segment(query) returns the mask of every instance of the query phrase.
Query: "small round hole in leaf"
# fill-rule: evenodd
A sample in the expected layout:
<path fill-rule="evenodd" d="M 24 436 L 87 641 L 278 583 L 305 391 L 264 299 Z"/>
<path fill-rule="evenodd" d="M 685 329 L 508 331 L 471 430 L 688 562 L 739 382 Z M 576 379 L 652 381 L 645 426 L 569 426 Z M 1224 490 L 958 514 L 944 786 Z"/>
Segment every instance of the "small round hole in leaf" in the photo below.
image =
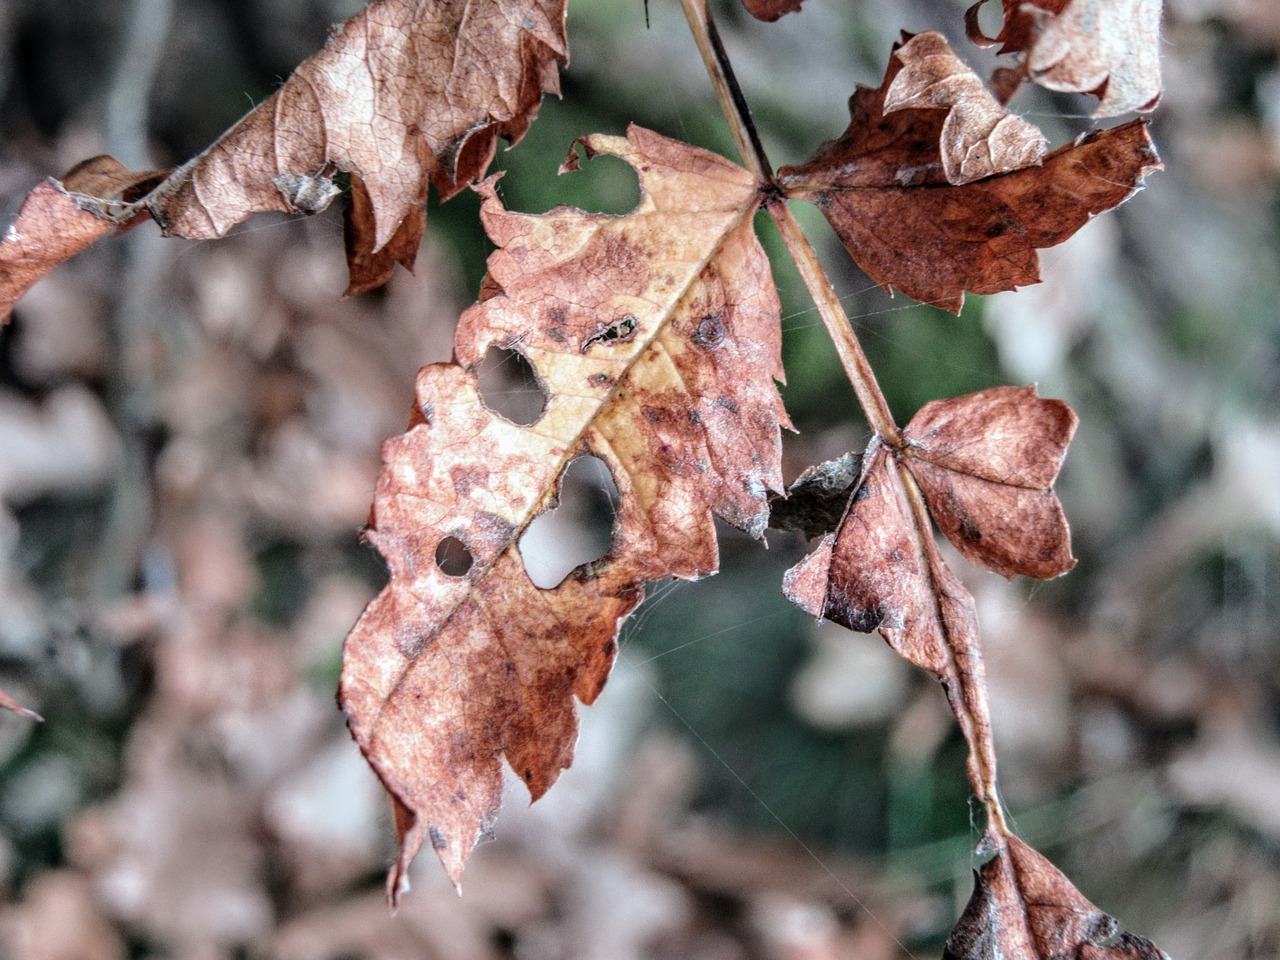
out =
<path fill-rule="evenodd" d="M 451 577 L 460 577 L 465 575 L 470 569 L 473 563 L 473 558 L 469 550 L 461 540 L 453 536 L 447 536 L 438 543 L 435 555 L 435 560 L 442 572 Z"/>
<path fill-rule="evenodd" d="M 519 540 L 519 549 L 526 572 L 534 584 L 542 589 L 553 589 L 575 568 L 599 559 L 607 553 L 611 544 L 619 494 L 609 470 L 603 461 L 593 456 L 582 456 L 574 460 L 562 474 L 558 494 L 560 505 L 534 519 Z"/>
<path fill-rule="evenodd" d="M 524 426 L 530 425 L 539 419 L 547 403 L 546 391 L 527 358 L 518 351 L 490 346 L 477 371 L 480 397 L 487 408 L 514 423 Z"/>

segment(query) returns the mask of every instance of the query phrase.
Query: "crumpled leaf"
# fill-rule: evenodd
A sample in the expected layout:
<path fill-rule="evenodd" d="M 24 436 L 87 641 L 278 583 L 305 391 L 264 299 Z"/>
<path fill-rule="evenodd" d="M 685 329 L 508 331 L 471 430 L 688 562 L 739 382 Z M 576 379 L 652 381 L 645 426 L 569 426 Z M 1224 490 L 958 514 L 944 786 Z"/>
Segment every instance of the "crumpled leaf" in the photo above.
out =
<path fill-rule="evenodd" d="M 388 881 L 393 899 L 405 888 L 408 863 L 428 839 L 456 884 L 476 838 L 488 828 L 500 800 L 504 756 L 537 799 L 571 761 L 577 724 L 574 696 L 588 704 L 599 694 L 612 663 L 620 621 L 640 602 L 645 580 L 709 575 L 718 564 L 713 515 L 760 537 L 768 520 L 767 492 L 780 488 L 780 427 L 788 423 L 773 381 L 781 379 L 779 307 L 767 260 L 752 231 L 759 191 L 749 172 L 711 154 L 633 127 L 625 139 L 594 135 L 582 141 L 588 152 L 621 156 L 640 172 L 643 200 L 634 212 L 621 218 L 560 207 L 541 217 L 505 211 L 490 180 L 481 188 L 485 226 L 499 248 L 490 258 L 484 300 L 463 313 L 455 338 L 455 364 L 431 364 L 419 374 L 415 417 L 408 432 L 386 443 L 369 534 L 390 567 L 391 583 L 367 609 L 346 643 L 340 697 L 354 735 L 395 801 L 402 849 Z M 620 494 L 612 545 L 606 557 L 576 569 L 553 589 L 537 589 L 524 571 L 517 540 L 533 519 L 554 503 L 559 479 L 573 458 L 590 454 L 607 464 Z M 523 428 L 486 408 L 474 372 L 490 345 L 523 353 L 548 395 L 541 417 Z M 449 538 L 465 547 L 471 565 L 449 576 L 434 559 Z"/>
<path fill-rule="evenodd" d="M 1034 387 L 998 387 L 961 397 L 931 402 L 922 408 L 904 430 L 903 463 L 919 483 L 935 522 L 955 547 L 970 561 L 1007 577 L 1019 574 L 1045 579 L 1059 576 L 1074 567 L 1069 529 L 1058 498 L 1051 490 L 1079 420 L 1064 402 L 1039 398 Z"/>
<path fill-rule="evenodd" d="M 976 610 L 973 598 L 938 555 L 932 536 L 918 535 L 906 487 L 890 449 L 877 437 L 864 455 L 862 476 L 838 530 L 824 538 L 813 552 L 784 575 L 783 595 L 815 617 L 831 620 L 859 633 L 877 630 L 899 655 L 935 675 L 946 689 L 951 706 L 970 745 L 970 781 L 979 798 L 994 790 L 995 765 L 982 659 L 977 640 Z"/>
<path fill-rule="evenodd" d="M 1024 79 L 1058 92 L 1094 94 L 1101 99 L 1093 115 L 1100 118 L 1153 110 L 1160 101 L 1162 87 L 1159 52 L 1162 0 L 1003 0 L 1004 22 L 1001 32 L 993 39 L 985 36 L 978 21 L 978 11 L 987 0 L 980 0 L 965 13 L 968 39 L 981 46 L 1001 45 L 1000 54 L 1018 54 L 1017 67 L 997 70 L 996 85 L 1003 102 L 1007 102 Z"/>
<path fill-rule="evenodd" d="M 37 281 L 67 259 L 136 218 L 138 213 L 130 209 L 130 203 L 164 177 L 156 171 L 130 172 L 111 157 L 99 156 L 80 163 L 59 180 L 46 178 L 25 199 L 16 220 L 9 226 L 0 242 L 0 323 L 6 322 L 14 306 Z"/>
<path fill-rule="evenodd" d="M 397 262 L 411 268 L 422 238 L 429 182 L 445 200 L 486 174 L 499 137 L 517 143 L 535 117 L 544 93 L 559 93 L 558 64 L 566 63 L 565 0 L 378 0 L 334 30 L 324 49 L 301 64 L 284 85 L 203 153 L 168 175 L 131 174 L 109 157 L 86 161 L 100 176 L 45 181 L 32 192 L 0 246 L 0 321 L 38 278 L 119 226 L 153 216 L 166 234 L 198 239 L 217 238 L 254 213 L 268 211 L 313 215 L 325 209 L 342 191 L 333 177 L 339 170 L 350 175 L 352 200 L 347 215 L 346 235 L 350 274 L 349 294 L 363 292 L 385 283 Z"/>
<path fill-rule="evenodd" d="M 987 833 L 979 847 L 979 854 L 995 853 L 975 874 L 975 890 L 962 916 L 953 929 L 944 949 L 943 960 L 987 960 L 996 957 L 1012 960 L 1168 960 L 1167 955 L 1148 940 L 1121 930 L 1117 921 L 1088 901 L 1054 865 L 1016 836 Z"/>
<path fill-rule="evenodd" d="M 804 0 L 742 0 L 744 6 L 751 15 L 763 21 L 770 22 L 776 21 L 786 14 L 800 11 Z"/>
<path fill-rule="evenodd" d="M 789 486 L 785 496 L 771 497 L 769 523 L 772 528 L 802 533 L 807 537 L 821 536 L 836 528 L 846 509 L 849 497 L 862 471 L 862 457 L 855 453 L 847 453 L 839 458 L 812 467 L 805 471 Z"/>
<path fill-rule="evenodd" d="M 1047 140 L 1037 128 L 1003 109 L 974 73 L 953 53 L 945 39 L 938 33 L 926 33 L 911 37 L 894 52 L 894 59 L 901 67 L 884 93 L 884 114 L 910 109 L 943 109 L 947 111 L 941 127 L 939 148 L 947 183 L 962 184 L 1040 163 L 1047 149 Z"/>
<path fill-rule="evenodd" d="M 413 0 L 380 0 L 348 20 L 332 34 L 325 48 L 299 66 L 283 87 L 243 119 L 207 151 L 178 171 L 145 201 L 166 232 L 192 238 L 220 237 L 251 213 L 270 210 L 311 214 L 323 209 L 337 192 L 329 175 L 334 168 L 359 176 L 369 197 L 374 223 L 372 253 L 389 243 L 412 210 L 425 204 L 429 180 L 445 200 L 486 172 L 500 136 L 514 143 L 528 130 L 544 92 L 559 93 L 557 64 L 567 62 L 564 0 L 445 0 L 427 5 Z"/>
<path fill-rule="evenodd" d="M 1139 189 L 1146 174 L 1161 167 L 1143 121 L 1092 133 L 1045 156 L 1041 165 L 1009 169 L 1036 151 L 1031 145 L 1009 149 L 1002 130 L 999 149 L 988 145 L 983 131 L 993 123 L 988 111 L 971 109 L 977 101 L 945 91 L 968 84 L 955 79 L 938 94 L 943 107 L 888 109 L 887 102 L 923 103 L 929 100 L 926 78 L 940 71 L 916 62 L 919 51 L 943 60 L 945 42 L 935 34 L 920 34 L 896 49 L 880 89 L 859 88 L 850 100 L 851 124 L 844 134 L 804 165 L 781 168 L 777 179 L 788 197 L 809 199 L 819 206 L 858 265 L 878 284 L 958 313 L 966 290 L 984 295 L 1039 281 L 1037 249 L 1061 243 L 1098 213 L 1120 204 Z M 987 164 L 1001 173 L 953 185 L 946 174 L 948 166 L 962 174 Z M 909 63 L 915 80 L 894 91 L 895 84 Z M 962 116 L 946 134 L 948 161 L 943 157 L 944 131 L 953 112 Z M 968 155 L 992 154 L 975 168 Z"/>

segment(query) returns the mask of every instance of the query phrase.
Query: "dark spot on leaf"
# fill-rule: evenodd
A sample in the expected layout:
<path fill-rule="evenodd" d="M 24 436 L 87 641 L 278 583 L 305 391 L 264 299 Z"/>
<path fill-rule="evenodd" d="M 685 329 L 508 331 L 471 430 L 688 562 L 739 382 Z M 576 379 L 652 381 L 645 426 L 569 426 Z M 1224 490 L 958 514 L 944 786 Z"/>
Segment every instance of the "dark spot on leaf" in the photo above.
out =
<path fill-rule="evenodd" d="M 598 372 L 591 375 L 588 379 L 588 383 L 594 387 L 602 387 L 611 382 L 612 378 L 606 374 Z"/>
<path fill-rule="evenodd" d="M 447 841 L 437 827 L 431 825 L 428 829 L 430 841 L 433 848 L 438 852 L 446 850 L 448 845 Z"/>
<path fill-rule="evenodd" d="M 959 532 L 965 541 L 975 543 L 981 541 L 982 537 L 981 531 L 973 521 L 969 517 L 965 517 L 960 521 Z"/>
<path fill-rule="evenodd" d="M 724 342 L 727 332 L 725 323 L 719 314 L 711 313 L 702 317 L 692 337 L 693 342 L 704 349 L 713 349 Z"/>

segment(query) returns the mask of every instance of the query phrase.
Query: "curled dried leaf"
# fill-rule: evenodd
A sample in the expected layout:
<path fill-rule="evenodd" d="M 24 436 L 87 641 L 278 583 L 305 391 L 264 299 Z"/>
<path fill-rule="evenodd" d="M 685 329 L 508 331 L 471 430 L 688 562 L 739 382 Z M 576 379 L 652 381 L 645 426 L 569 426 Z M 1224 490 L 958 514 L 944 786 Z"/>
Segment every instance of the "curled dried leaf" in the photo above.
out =
<path fill-rule="evenodd" d="M 952 184 L 961 184 L 1039 164 L 1047 148 L 1047 140 L 1037 128 L 1003 109 L 978 78 L 953 52 L 940 33 L 925 33 L 910 38 L 892 54 L 900 69 L 885 89 L 883 109 L 886 114 L 905 109 L 939 109 L 947 111 L 938 138 L 945 179 Z"/>
<path fill-rule="evenodd" d="M 1155 109 L 1161 97 L 1162 85 L 1159 58 L 1159 34 L 1162 0 L 1003 0 L 1004 26 L 995 38 L 986 37 L 978 21 L 978 11 L 988 0 L 981 0 L 966 12 L 966 26 L 970 41 L 985 46 L 1001 44 L 1000 54 L 1017 54 L 1017 67 L 1001 69 L 997 84 L 1006 103 L 1022 80 L 1028 80 L 1053 91 L 1092 94 L 1101 98 L 1093 116 L 1112 117 L 1135 111 L 1146 112 Z"/>
<path fill-rule="evenodd" d="M 1093 133 L 1044 157 L 1043 163 L 965 183 L 950 184 L 943 155 L 943 131 L 953 108 L 885 110 L 885 99 L 904 66 L 895 53 L 880 89 L 858 88 L 850 102 L 851 124 L 841 138 L 827 145 L 808 164 L 780 169 L 778 180 L 788 196 L 812 200 L 821 209 L 856 262 L 877 283 L 957 313 L 965 291 L 988 294 L 1039 281 L 1038 250 L 1064 241 L 1096 214 L 1122 203 L 1141 187 L 1145 175 L 1161 166 L 1142 121 Z M 924 49 L 935 49 L 940 40 L 930 40 Z"/>
<path fill-rule="evenodd" d="M 419 374 L 415 418 L 409 432 L 386 443 L 369 536 L 391 568 L 391 583 L 369 606 L 345 644 L 341 699 L 355 738 L 395 800 L 402 851 L 389 881 L 393 898 L 403 889 L 410 859 L 429 840 L 456 884 L 476 838 L 487 830 L 500 800 L 504 757 L 538 798 L 571 761 L 577 726 L 575 699 L 590 703 L 600 693 L 612 663 L 620 621 L 641 601 L 644 582 L 670 576 L 695 578 L 715 571 L 718 560 L 713 518 L 718 516 L 759 537 L 767 523 L 767 493 L 780 487 L 780 427 L 788 424 L 773 380 L 781 378 L 779 308 L 767 260 L 752 231 L 758 191 L 751 174 L 714 155 L 633 127 L 626 138 L 586 137 L 587 152 L 621 156 L 641 172 L 642 201 L 632 215 L 617 217 L 561 208 L 537 217 L 505 211 L 490 180 L 481 186 L 484 223 L 499 249 L 490 257 L 485 298 L 461 316 L 455 342 L 456 364 L 432 364 Z M 620 495 L 612 545 L 606 557 L 579 568 L 550 590 L 532 584 L 519 553 L 519 535 L 555 500 L 566 466 L 580 455 L 595 455 L 608 466 Z M 487 408 L 474 372 L 491 345 L 519 351 L 548 395 L 542 414 L 526 427 Z M 445 540 L 465 552 L 465 560 L 448 568 L 436 559 Z"/>
<path fill-rule="evenodd" d="M 815 550 L 784 576 L 783 594 L 807 612 L 863 633 L 877 630 L 897 653 L 938 677 L 970 747 L 969 776 L 976 795 L 995 807 L 995 764 L 982 659 L 978 641 L 974 599 L 939 557 L 930 532 L 921 531 L 894 455 L 881 441 L 874 439 L 864 458 L 864 470 L 838 531 L 824 538 Z"/>
<path fill-rule="evenodd" d="M 293 186 L 300 178 L 327 181 L 326 170 L 335 168 L 361 177 L 370 202 L 374 253 L 390 242 L 412 211 L 425 203 L 429 180 L 446 199 L 485 174 L 500 136 L 515 143 L 532 122 L 544 92 L 559 93 L 557 65 L 567 61 L 564 0 L 447 0 L 429 5 L 409 0 L 380 0 L 346 22 L 331 35 L 326 47 L 299 66 L 286 83 L 203 154 L 177 172 L 146 201 L 166 231 L 195 239 L 221 236 L 255 211 L 316 212 L 316 203 L 299 203 Z"/>
<path fill-rule="evenodd" d="M 146 214 L 133 202 L 164 176 L 156 171 L 132 172 L 109 156 L 97 156 L 75 166 L 61 180 L 45 179 L 26 197 L 17 217 L 0 240 L 0 324 L 6 321 L 14 306 L 37 281 L 71 257 L 108 234 L 131 225 Z"/>

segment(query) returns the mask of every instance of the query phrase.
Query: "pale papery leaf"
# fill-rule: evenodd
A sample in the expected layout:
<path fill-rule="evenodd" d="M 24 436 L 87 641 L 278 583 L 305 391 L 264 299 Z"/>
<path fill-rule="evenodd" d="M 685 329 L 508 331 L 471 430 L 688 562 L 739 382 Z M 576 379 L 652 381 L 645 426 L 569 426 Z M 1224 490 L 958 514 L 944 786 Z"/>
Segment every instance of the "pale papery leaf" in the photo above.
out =
<path fill-rule="evenodd" d="M 1044 579 L 1059 576 L 1074 567 L 1069 529 L 1059 501 L 1052 488 L 1079 420 L 1064 402 L 1039 398 L 1034 387 L 996 387 L 975 394 L 927 403 L 904 429 L 903 462 L 917 480 L 940 529 L 968 560 L 1007 577 L 1020 574 Z"/>
<path fill-rule="evenodd" d="M 942 154 L 943 130 L 951 108 L 885 110 L 885 97 L 904 67 L 895 53 L 880 89 L 860 87 L 850 100 L 851 124 L 844 134 L 804 165 L 781 168 L 777 178 L 787 196 L 812 200 L 821 209 L 858 265 L 885 289 L 896 288 L 915 299 L 959 312 L 965 291 L 986 295 L 1039 281 L 1037 249 L 1055 245 L 1070 237 L 1096 214 L 1122 203 L 1141 188 L 1145 175 L 1161 166 L 1142 121 L 1093 133 L 1044 157 L 1043 163 L 965 183 L 950 184 Z"/>
<path fill-rule="evenodd" d="M 1093 94 L 1101 98 L 1093 116 L 1101 118 L 1152 110 L 1159 104 L 1162 88 L 1159 53 L 1162 0 L 1003 0 L 1004 26 L 995 38 L 986 37 L 978 21 L 978 10 L 988 0 L 980 0 L 966 14 L 967 33 L 972 42 L 985 46 L 1001 44 L 1000 54 L 1017 54 L 1017 68 L 1002 68 L 997 84 L 1006 102 L 1023 79 L 1057 92 Z"/>
<path fill-rule="evenodd" d="M 326 172 L 335 169 L 360 176 L 368 192 L 374 218 L 373 251 L 389 242 L 412 209 L 425 204 L 429 180 L 446 199 L 486 172 L 499 136 L 516 142 L 530 125 L 545 92 L 559 93 L 558 64 L 568 61 L 564 0 L 445 0 L 427 5 L 416 0 L 379 0 L 335 29 L 324 49 L 301 64 L 283 86 L 204 153 L 178 171 L 145 201 L 167 232 L 193 238 L 218 237 L 253 212 L 272 210 L 312 214 L 328 203 Z"/>
<path fill-rule="evenodd" d="M 378 0 L 334 30 L 325 48 L 301 64 L 283 86 L 197 157 L 167 175 L 128 172 L 108 157 L 83 163 L 101 176 L 87 177 L 79 167 L 60 183 L 48 180 L 35 189 L 0 245 L 0 323 L 33 282 L 117 227 L 153 217 L 166 234 L 203 240 L 222 236 L 253 213 L 271 211 L 312 215 L 324 210 L 342 191 L 334 176 L 340 171 L 350 176 L 353 197 L 346 228 L 351 294 L 367 291 L 387 281 L 397 262 L 411 268 L 423 235 L 428 185 L 446 200 L 486 173 L 500 138 L 517 143 L 535 117 L 544 93 L 559 93 L 558 66 L 568 61 L 564 0 Z"/>
<path fill-rule="evenodd" d="M 961 184 L 1039 164 L 1047 149 L 1047 140 L 1037 128 L 1002 108 L 983 85 L 979 77 L 956 56 L 940 33 L 925 33 L 910 38 L 892 55 L 901 68 L 885 90 L 883 107 L 885 114 L 906 109 L 943 109 L 947 111 L 940 133 L 939 148 L 945 177 L 951 184 Z"/>
<path fill-rule="evenodd" d="M 499 248 L 490 258 L 485 298 L 462 315 L 455 340 L 456 364 L 432 364 L 419 374 L 415 419 L 408 433 L 386 442 L 369 537 L 388 560 L 392 582 L 367 609 L 345 645 L 341 700 L 356 739 L 395 800 L 402 850 L 389 880 L 393 899 L 404 889 L 409 861 L 429 841 L 455 884 L 478 837 L 488 829 L 500 799 L 504 757 L 538 798 L 571 761 L 577 726 L 575 698 L 589 704 L 600 693 L 612 662 L 620 621 L 641 601 L 644 582 L 670 576 L 695 578 L 714 572 L 718 564 L 714 515 L 759 537 L 768 521 L 768 491 L 780 488 L 780 427 L 788 424 L 773 380 L 781 378 L 779 306 L 765 256 L 751 227 L 759 196 L 752 175 L 717 156 L 632 127 L 626 139 L 598 136 L 583 139 L 587 152 L 621 156 L 641 173 L 642 203 L 624 218 L 560 208 L 540 216 L 511 213 L 498 200 L 492 180 L 482 185 L 484 225 Z M 517 540 L 533 519 L 554 504 L 560 479 L 572 459 L 593 454 L 606 464 L 621 495 L 611 548 L 603 559 L 576 569 L 552 590 L 535 587 L 523 568 Z M 530 363 L 548 399 L 537 421 L 521 427 L 486 407 L 474 371 L 490 346 L 519 351 Z M 465 546 L 471 566 L 449 576 L 434 559 L 448 537 Z"/>

